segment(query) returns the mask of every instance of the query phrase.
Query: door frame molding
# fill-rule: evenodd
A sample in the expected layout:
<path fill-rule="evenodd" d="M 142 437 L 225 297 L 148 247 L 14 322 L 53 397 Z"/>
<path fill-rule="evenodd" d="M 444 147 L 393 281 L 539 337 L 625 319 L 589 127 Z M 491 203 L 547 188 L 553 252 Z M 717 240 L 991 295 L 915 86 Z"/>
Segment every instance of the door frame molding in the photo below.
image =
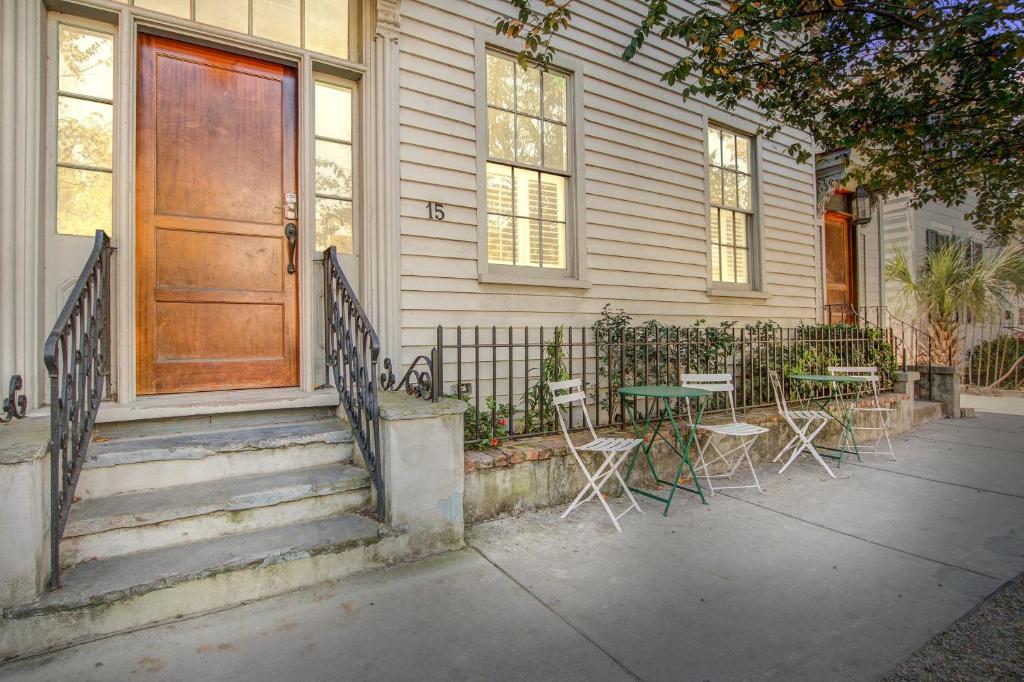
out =
<path fill-rule="evenodd" d="M 314 151 L 312 93 L 315 62 L 351 80 L 361 93 L 367 67 L 361 63 L 335 60 L 331 63 L 300 48 L 292 49 L 254 37 L 231 33 L 209 26 L 124 5 L 118 11 L 118 20 L 115 26 L 117 72 L 115 84 L 115 138 L 114 163 L 118 173 L 114 188 L 114 235 L 117 252 L 113 286 L 116 299 L 112 323 L 115 331 L 115 361 L 112 369 L 118 404 L 136 403 L 137 338 L 134 323 L 123 324 L 124 319 L 134 322 L 136 306 L 135 216 L 138 38 L 140 33 L 151 33 L 292 66 L 297 71 L 297 115 L 299 254 L 303 263 L 299 268 L 299 390 L 311 393 L 317 384 L 313 363 L 316 353 L 313 316 L 315 312 L 312 246 L 315 242 L 313 173 L 312 166 Z M 363 174 L 371 170 L 358 157 L 354 160 Z M 365 222 L 353 226 L 365 232 Z M 358 42 L 364 52 L 367 40 Z M 358 195 L 359 203 L 366 201 L 365 195 Z"/>

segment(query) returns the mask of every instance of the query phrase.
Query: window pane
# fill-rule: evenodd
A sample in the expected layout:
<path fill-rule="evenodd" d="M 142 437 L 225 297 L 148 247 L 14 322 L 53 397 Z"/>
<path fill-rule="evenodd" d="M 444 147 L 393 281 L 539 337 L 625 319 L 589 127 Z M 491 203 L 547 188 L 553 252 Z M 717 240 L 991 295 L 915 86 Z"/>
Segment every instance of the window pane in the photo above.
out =
<path fill-rule="evenodd" d="M 57 171 L 57 234 L 92 236 L 100 229 L 110 234 L 112 222 L 112 173 L 59 167 Z"/>
<path fill-rule="evenodd" d="M 719 204 L 722 203 L 722 170 L 716 167 L 711 167 L 709 170 L 709 178 L 710 202 Z"/>
<path fill-rule="evenodd" d="M 750 141 L 748 138 L 737 136 L 736 141 L 736 159 L 737 167 L 741 172 L 750 173 Z"/>
<path fill-rule="evenodd" d="M 566 139 L 567 130 L 566 126 L 544 121 L 543 125 L 544 135 L 544 155 L 543 164 L 550 168 L 567 170 Z"/>
<path fill-rule="evenodd" d="M 321 82 L 317 82 L 315 86 L 315 135 L 323 137 L 327 137 L 347 141 L 351 141 L 352 109 L 351 111 L 352 95 L 351 90 Z"/>
<path fill-rule="evenodd" d="M 565 76 L 549 72 L 543 74 L 544 100 L 543 105 L 545 118 L 551 119 L 562 122 L 566 122 L 566 88 L 567 80 Z"/>
<path fill-rule="evenodd" d="M 348 33 L 348 0 L 305 0 L 305 48 L 345 59 L 349 58 Z"/>
<path fill-rule="evenodd" d="M 514 265 L 514 247 L 513 218 L 505 216 L 488 215 L 488 262 L 494 264 Z"/>
<path fill-rule="evenodd" d="M 733 171 L 723 171 L 723 193 L 722 204 L 729 206 L 737 206 L 737 174 Z"/>
<path fill-rule="evenodd" d="M 520 162 L 539 165 L 541 161 L 541 134 L 540 119 L 524 116 L 516 115 L 516 159 Z"/>
<path fill-rule="evenodd" d="M 721 211 L 720 214 L 721 219 L 719 235 L 720 235 L 720 243 L 726 245 L 730 245 L 734 243 L 733 234 L 734 236 L 734 226 L 733 228 L 734 213 L 730 211 Z"/>
<path fill-rule="evenodd" d="M 535 218 L 539 218 L 539 204 L 540 188 L 539 179 L 540 175 L 538 172 L 516 168 L 514 172 L 515 212 L 516 216 Z"/>
<path fill-rule="evenodd" d="M 711 208 L 711 227 L 712 243 L 720 243 L 720 209 L 716 208 Z"/>
<path fill-rule="evenodd" d="M 542 267 L 549 268 L 565 268 L 565 223 L 557 222 L 542 222 L 541 227 Z"/>
<path fill-rule="evenodd" d="M 252 13 L 253 35 L 292 45 L 299 45 L 301 40 L 300 19 L 300 0 L 253 0 Z"/>
<path fill-rule="evenodd" d="M 720 247 L 717 245 L 712 245 L 711 250 L 712 278 L 713 281 L 721 281 Z"/>
<path fill-rule="evenodd" d="M 352 202 L 334 199 L 316 197 L 316 251 L 322 251 L 333 245 L 337 247 L 338 253 L 347 254 L 353 254 L 352 233 Z"/>
<path fill-rule="evenodd" d="M 488 108 L 488 145 L 489 155 L 496 158 L 514 160 L 514 114 L 497 109 Z"/>
<path fill-rule="evenodd" d="M 58 100 L 58 162 L 82 164 L 108 168 L 112 167 L 113 113 L 112 105 L 62 96 Z"/>
<path fill-rule="evenodd" d="M 708 133 L 708 141 L 709 165 L 716 166 L 721 166 L 722 161 L 721 150 L 721 135 L 720 131 L 714 128 L 709 128 Z"/>
<path fill-rule="evenodd" d="M 195 0 L 195 20 L 201 22 L 248 34 L 248 0 Z"/>
<path fill-rule="evenodd" d="M 738 175 L 738 207 L 745 209 L 750 210 L 752 202 L 751 189 L 751 177 L 746 175 Z"/>
<path fill-rule="evenodd" d="M 541 218 L 547 221 L 565 222 L 565 190 L 566 182 L 565 177 L 543 173 L 540 177 L 540 192 Z"/>
<path fill-rule="evenodd" d="M 529 68 L 525 70 L 519 69 L 516 75 L 516 87 L 517 93 L 516 108 L 518 112 L 537 116 L 541 115 L 540 99 L 541 91 L 541 71 L 536 68 Z"/>
<path fill-rule="evenodd" d="M 736 245 L 743 247 L 747 247 L 748 221 L 748 216 L 740 213 L 733 213 L 734 240 Z"/>
<path fill-rule="evenodd" d="M 59 30 L 59 63 L 58 88 L 62 91 L 108 99 L 113 99 L 113 41 L 110 35 L 89 31 L 75 27 L 60 25 Z"/>
<path fill-rule="evenodd" d="M 735 282 L 735 270 L 733 258 L 735 250 L 731 247 L 724 246 L 721 247 L 722 257 L 722 281 L 731 283 Z"/>
<path fill-rule="evenodd" d="M 316 173 L 315 189 L 317 193 L 337 195 L 344 197 L 352 197 L 352 149 L 350 145 L 322 140 L 317 140 L 315 145 L 316 151 L 315 169 Z"/>
<path fill-rule="evenodd" d="M 736 282 L 738 283 L 745 284 L 749 282 L 748 251 L 745 249 L 736 249 Z"/>
<path fill-rule="evenodd" d="M 540 267 L 540 221 L 521 218 L 516 218 L 516 265 Z"/>
<path fill-rule="evenodd" d="M 736 160 L 736 137 L 734 134 L 722 131 L 723 153 L 723 167 L 730 168 L 734 168 Z"/>
<path fill-rule="evenodd" d="M 513 215 L 512 167 L 499 164 L 487 163 L 487 209 L 489 213 L 508 215 Z"/>
<path fill-rule="evenodd" d="M 191 0 L 135 0 L 135 6 L 149 9 L 185 18 L 190 18 L 191 10 Z"/>
<path fill-rule="evenodd" d="M 487 101 L 489 105 L 495 106 L 511 110 L 515 108 L 515 75 L 516 65 L 514 61 L 488 53 L 487 58 Z"/>

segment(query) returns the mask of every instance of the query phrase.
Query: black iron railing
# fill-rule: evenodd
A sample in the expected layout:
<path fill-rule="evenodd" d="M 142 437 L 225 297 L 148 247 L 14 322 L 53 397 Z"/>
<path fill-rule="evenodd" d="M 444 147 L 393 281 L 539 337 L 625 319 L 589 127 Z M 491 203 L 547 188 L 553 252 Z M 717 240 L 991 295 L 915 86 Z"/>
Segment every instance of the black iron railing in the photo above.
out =
<path fill-rule="evenodd" d="M 826 323 L 847 323 L 878 328 L 891 333 L 901 369 L 917 368 L 921 372 L 929 372 L 932 364 L 951 364 L 953 358 L 941 357 L 933 338 L 925 331 L 897 317 L 885 306 L 861 306 L 857 307 L 844 303 L 842 304 L 827 304 L 824 308 Z"/>
<path fill-rule="evenodd" d="M 359 448 L 376 492 L 376 510 L 379 518 L 384 518 L 385 499 L 381 451 L 380 410 L 378 399 L 378 375 L 380 348 L 379 338 L 339 263 L 336 248 L 332 246 L 324 252 L 323 266 L 324 270 L 325 358 L 328 383 L 333 383 L 338 392 L 340 402 L 349 420 L 355 442 Z"/>
<path fill-rule="evenodd" d="M 588 398 L 588 410 L 594 426 L 624 426 L 627 418 L 618 387 L 649 384 L 678 384 L 682 373 L 731 373 L 735 379 L 737 410 L 774 405 L 767 370 L 778 371 L 791 398 L 805 397 L 814 388 L 807 382 L 790 382 L 785 379 L 791 373 L 826 373 L 829 366 L 879 366 L 884 388 L 889 388 L 897 365 L 892 336 L 882 330 L 846 324 L 784 328 L 765 323 L 743 327 L 671 327 L 648 325 L 612 328 L 588 327 L 472 327 L 438 328 L 436 391 L 470 404 L 464 418 L 464 440 L 468 448 L 484 448 L 506 439 L 554 433 L 559 429 L 546 384 L 571 377 L 582 379 Z M 584 426 L 582 413 L 568 413 L 569 428 Z M 723 395 L 708 405 L 709 412 L 728 408 Z"/>
<path fill-rule="evenodd" d="M 91 253 L 79 278 L 44 345 L 43 359 L 49 375 L 51 424 L 50 431 L 51 473 L 51 558 L 50 589 L 60 588 L 59 561 L 59 545 L 74 498 L 75 489 L 91 438 L 100 404 L 110 388 L 110 278 L 111 246 L 106 233 L 98 232 Z"/>
<path fill-rule="evenodd" d="M 1004 320 L 998 323 L 973 323 L 964 326 L 961 332 L 960 346 L 963 350 L 964 356 L 960 374 L 962 383 L 984 391 L 997 388 L 1008 389 L 1024 389 L 1024 326 L 1012 324 L 1012 320 Z"/>

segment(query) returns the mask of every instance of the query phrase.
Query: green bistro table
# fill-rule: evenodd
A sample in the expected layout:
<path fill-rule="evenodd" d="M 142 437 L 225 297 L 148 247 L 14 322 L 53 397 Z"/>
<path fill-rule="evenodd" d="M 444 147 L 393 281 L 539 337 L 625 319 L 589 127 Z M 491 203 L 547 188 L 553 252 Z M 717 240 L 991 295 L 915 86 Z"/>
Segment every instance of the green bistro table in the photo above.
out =
<path fill-rule="evenodd" d="M 836 460 L 838 469 L 841 465 L 843 454 L 852 454 L 861 462 L 861 457 L 853 432 L 853 411 L 841 397 L 841 386 L 854 385 L 856 392 L 854 401 L 860 398 L 863 386 L 872 382 L 871 377 L 851 375 L 834 375 L 790 374 L 788 379 L 828 385 L 831 389 L 825 394 L 817 396 L 813 395 L 803 400 L 805 408 L 811 404 L 830 415 L 842 428 L 842 436 L 837 447 L 814 444 L 817 449 L 827 451 L 820 454 L 824 457 Z M 829 409 L 834 402 L 836 410 Z M 840 416 L 836 416 L 837 411 Z"/>
<path fill-rule="evenodd" d="M 649 470 L 657 483 L 670 486 L 668 497 L 662 497 L 650 492 L 629 486 L 630 491 L 664 503 L 663 516 L 667 514 L 676 490 L 680 489 L 698 495 L 703 503 L 707 504 L 689 454 L 705 407 L 704 398 L 712 394 L 708 390 L 690 387 L 647 385 L 618 388 L 625 409 L 629 414 L 636 437 L 644 439 L 644 443 L 633 451 L 625 477 L 627 485 L 637 459 L 642 452 Z M 666 481 L 659 478 L 650 454 L 653 445 L 659 437 L 681 458 L 673 481 Z M 697 400 L 697 408 L 688 436 L 684 440 L 674 416 L 670 401 L 685 398 Z M 679 484 L 684 468 L 688 468 L 695 487 L 691 488 Z M 667 421 L 672 425 L 672 439 L 661 432 L 661 426 Z M 637 404 L 640 398 L 645 398 L 646 409 L 641 410 Z M 643 435 L 649 430 L 651 434 L 649 442 Z"/>

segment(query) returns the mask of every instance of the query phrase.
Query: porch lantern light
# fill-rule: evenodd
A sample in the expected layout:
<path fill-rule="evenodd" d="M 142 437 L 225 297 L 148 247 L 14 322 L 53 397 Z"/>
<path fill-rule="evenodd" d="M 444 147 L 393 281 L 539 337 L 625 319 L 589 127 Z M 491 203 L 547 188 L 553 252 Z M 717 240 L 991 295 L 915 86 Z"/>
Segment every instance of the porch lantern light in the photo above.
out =
<path fill-rule="evenodd" d="M 871 191 L 863 185 L 859 185 L 856 190 L 854 198 L 854 223 L 857 225 L 863 225 L 869 223 L 872 219 L 872 211 L 873 197 Z"/>

